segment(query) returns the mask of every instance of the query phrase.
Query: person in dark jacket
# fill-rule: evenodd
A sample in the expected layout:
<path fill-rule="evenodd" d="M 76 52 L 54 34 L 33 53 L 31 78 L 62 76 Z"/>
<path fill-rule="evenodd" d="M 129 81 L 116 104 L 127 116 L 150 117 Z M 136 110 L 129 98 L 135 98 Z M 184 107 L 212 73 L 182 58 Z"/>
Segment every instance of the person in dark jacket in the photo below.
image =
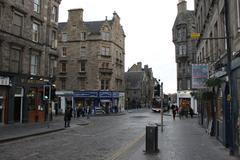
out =
<path fill-rule="evenodd" d="M 70 107 L 67 107 L 65 110 L 64 118 L 65 124 L 65 128 L 68 127 L 70 127 L 71 116 L 71 112 Z"/>

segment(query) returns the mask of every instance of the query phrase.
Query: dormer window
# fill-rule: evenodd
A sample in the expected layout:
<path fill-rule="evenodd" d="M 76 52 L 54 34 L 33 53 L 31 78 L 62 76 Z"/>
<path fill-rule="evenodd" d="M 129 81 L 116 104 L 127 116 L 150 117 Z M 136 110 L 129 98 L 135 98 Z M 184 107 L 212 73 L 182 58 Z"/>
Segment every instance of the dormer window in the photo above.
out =
<path fill-rule="evenodd" d="M 110 40 L 110 33 L 108 32 L 103 32 L 101 33 L 102 35 L 102 39 L 108 41 Z"/>
<path fill-rule="evenodd" d="M 86 32 L 81 32 L 80 35 L 80 40 L 86 40 Z"/>

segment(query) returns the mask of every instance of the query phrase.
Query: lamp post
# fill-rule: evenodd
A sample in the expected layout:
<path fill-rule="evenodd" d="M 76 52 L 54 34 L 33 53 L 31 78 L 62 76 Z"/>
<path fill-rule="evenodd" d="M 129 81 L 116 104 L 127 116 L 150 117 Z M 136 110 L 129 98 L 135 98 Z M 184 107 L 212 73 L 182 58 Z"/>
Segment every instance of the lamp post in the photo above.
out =
<path fill-rule="evenodd" d="M 161 132 L 163 132 L 163 110 L 164 112 L 163 103 L 164 98 L 163 89 L 163 82 L 161 82 L 160 88 L 160 92 L 161 106 Z"/>
<path fill-rule="evenodd" d="M 227 97 L 227 100 L 229 104 L 230 110 L 230 146 L 230 155 L 234 155 L 235 153 L 235 133 L 234 110 L 234 106 L 232 102 L 233 102 L 232 96 L 233 90 L 233 85 L 232 87 L 233 81 L 231 69 L 231 62 L 232 58 L 231 51 L 230 33 L 229 10 L 229 4 L 228 0 L 224 0 L 224 4 L 225 18 L 226 36 L 227 37 L 229 37 L 226 39 L 227 51 L 227 73 L 229 89 Z"/>

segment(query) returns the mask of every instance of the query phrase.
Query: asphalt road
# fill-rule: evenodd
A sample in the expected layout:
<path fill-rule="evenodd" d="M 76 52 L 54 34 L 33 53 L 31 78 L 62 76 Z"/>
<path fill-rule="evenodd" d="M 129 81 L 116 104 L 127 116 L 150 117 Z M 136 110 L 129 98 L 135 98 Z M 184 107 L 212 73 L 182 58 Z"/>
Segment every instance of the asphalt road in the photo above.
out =
<path fill-rule="evenodd" d="M 0 160 L 217 160 L 234 160 L 238 158 L 228 156 L 230 151 L 217 141 L 215 137 L 210 137 L 201 126 L 198 125 L 197 118 L 192 118 L 179 120 L 178 116 L 174 122 L 171 116 L 164 116 L 164 130 L 162 133 L 159 126 L 158 137 L 158 145 L 160 152 L 156 154 L 147 154 L 144 152 L 145 148 L 145 134 L 146 126 L 150 123 L 160 123 L 161 118 L 159 113 L 154 113 L 149 110 L 134 110 L 123 115 L 117 116 L 109 116 L 91 117 L 88 124 L 84 124 L 77 121 L 65 130 L 53 133 L 18 140 L 0 144 Z"/>
<path fill-rule="evenodd" d="M 150 110 L 144 111 L 138 110 L 124 115 L 116 116 L 105 116 L 91 117 L 89 125 L 84 125 L 80 123 L 72 124 L 71 127 L 63 131 L 58 132 L 45 135 L 37 136 L 29 138 L 6 143 L 0 145 L 0 160 L 37 160 L 39 159 L 44 160 L 88 160 L 110 160 L 115 159 L 122 154 L 123 154 L 136 143 L 144 138 L 145 132 L 145 126 L 150 122 L 157 122 L 156 118 L 160 119 L 159 114 L 153 114 Z"/>

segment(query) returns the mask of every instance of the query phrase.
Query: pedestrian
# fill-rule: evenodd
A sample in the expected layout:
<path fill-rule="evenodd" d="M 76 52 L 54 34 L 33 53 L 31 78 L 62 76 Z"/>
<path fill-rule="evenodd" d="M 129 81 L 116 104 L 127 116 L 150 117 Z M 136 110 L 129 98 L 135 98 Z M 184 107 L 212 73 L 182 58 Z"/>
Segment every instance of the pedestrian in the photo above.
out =
<path fill-rule="evenodd" d="M 174 105 L 173 104 L 172 109 L 173 120 L 175 120 L 176 114 L 176 109 Z"/>
<path fill-rule="evenodd" d="M 65 123 L 64 127 L 65 125 L 65 129 L 67 127 L 70 127 L 71 116 L 71 112 L 70 107 L 67 107 L 65 110 L 64 119 Z"/>
<path fill-rule="evenodd" d="M 87 105 L 86 109 L 87 119 L 91 118 L 90 117 L 91 112 L 91 108 L 90 105 Z"/>
<path fill-rule="evenodd" d="M 189 110 L 191 118 L 193 118 L 194 112 L 192 108 L 190 107 L 189 106 Z"/>

